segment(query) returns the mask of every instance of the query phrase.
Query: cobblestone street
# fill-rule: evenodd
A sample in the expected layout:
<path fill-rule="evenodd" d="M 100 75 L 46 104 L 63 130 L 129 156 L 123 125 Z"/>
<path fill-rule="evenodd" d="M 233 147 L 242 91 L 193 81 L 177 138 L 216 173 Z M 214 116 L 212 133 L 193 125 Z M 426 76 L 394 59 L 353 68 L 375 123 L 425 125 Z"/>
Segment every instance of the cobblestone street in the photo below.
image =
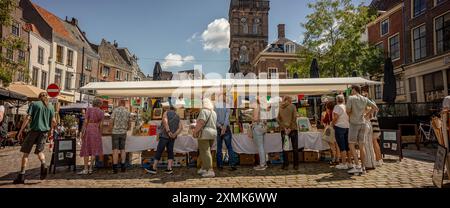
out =
<path fill-rule="evenodd" d="M 194 168 L 174 168 L 174 175 L 167 175 L 161 172 L 154 176 L 148 174 L 139 166 L 137 158 L 134 162 L 134 167 L 126 172 L 113 175 L 110 170 L 99 170 L 88 176 L 80 176 L 64 167 L 58 167 L 56 175 L 50 174 L 47 180 L 39 181 L 39 161 L 35 155 L 30 156 L 30 164 L 27 173 L 27 180 L 25 185 L 13 185 L 12 181 L 20 167 L 20 155 L 18 147 L 9 147 L 0 151 L 0 188 L 42 187 L 63 188 L 86 188 L 109 187 L 120 188 L 141 187 L 150 188 L 154 187 L 171 188 L 213 187 L 222 188 L 257 188 L 261 187 L 280 188 L 399 188 L 433 187 L 431 178 L 433 167 L 433 162 L 405 158 L 400 162 L 394 157 L 387 156 L 385 163 L 382 167 L 373 170 L 362 176 L 351 176 L 344 171 L 332 168 L 324 162 L 314 163 L 301 163 L 299 171 L 295 171 L 291 169 L 287 171 L 282 171 L 280 166 L 271 166 L 265 171 L 257 172 L 249 167 L 240 167 L 235 173 L 226 169 L 222 171 L 216 171 L 216 177 L 208 179 L 199 177 Z M 48 162 L 50 154 L 46 149 Z M 79 166 L 81 160 L 78 158 Z M 413 150 L 404 150 L 408 152 Z"/>

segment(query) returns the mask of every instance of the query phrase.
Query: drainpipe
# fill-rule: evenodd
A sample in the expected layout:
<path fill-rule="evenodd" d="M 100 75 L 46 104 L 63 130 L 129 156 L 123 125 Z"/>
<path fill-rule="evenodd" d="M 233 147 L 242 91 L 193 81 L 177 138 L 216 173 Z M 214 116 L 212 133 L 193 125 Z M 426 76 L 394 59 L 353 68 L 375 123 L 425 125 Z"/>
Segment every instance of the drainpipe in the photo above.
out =
<path fill-rule="evenodd" d="M 31 31 L 28 31 L 28 46 L 27 50 L 28 54 L 28 69 L 30 70 L 29 73 L 32 73 L 31 58 L 31 54 L 30 50 L 31 46 L 30 45 L 31 39 L 30 35 Z M 26 83 L 29 84 L 29 82 Z M 39 74 L 38 75 L 39 77 Z"/>
<path fill-rule="evenodd" d="M 84 67 L 85 69 L 84 65 L 85 53 L 85 49 L 83 45 L 82 52 L 82 65 L 81 63 L 82 67 L 81 65 L 82 69 L 80 79 L 80 84 L 79 82 L 80 86 L 79 85 L 80 89 L 82 86 L 81 86 L 84 81 Z M 80 104 L 82 100 L 82 92 L 83 91 L 79 90 L 80 96 Z"/>

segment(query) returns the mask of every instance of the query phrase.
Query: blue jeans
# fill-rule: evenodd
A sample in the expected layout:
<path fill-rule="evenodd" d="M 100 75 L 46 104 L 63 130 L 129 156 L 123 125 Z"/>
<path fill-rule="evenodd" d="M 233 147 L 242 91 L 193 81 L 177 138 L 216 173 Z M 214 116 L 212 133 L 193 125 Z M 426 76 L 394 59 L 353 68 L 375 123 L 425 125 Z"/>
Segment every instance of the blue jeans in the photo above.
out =
<path fill-rule="evenodd" d="M 231 132 L 230 127 L 227 127 L 225 134 L 221 136 L 221 129 L 217 127 L 217 155 L 216 153 L 217 161 L 217 167 L 222 167 L 223 165 L 223 156 L 222 149 L 223 141 L 225 141 L 225 144 L 227 148 L 229 159 L 229 163 L 232 167 L 236 166 L 237 161 L 236 160 L 237 157 L 235 152 L 233 151 L 232 144 L 232 136 Z"/>
<path fill-rule="evenodd" d="M 255 124 L 255 125 L 252 129 L 253 133 L 253 139 L 254 139 L 258 149 L 258 151 L 260 166 L 265 166 L 266 164 L 266 156 L 264 146 L 264 137 L 265 133 L 261 134 L 261 132 L 257 132 L 255 129 L 256 125 L 261 125 L 263 124 Z"/>

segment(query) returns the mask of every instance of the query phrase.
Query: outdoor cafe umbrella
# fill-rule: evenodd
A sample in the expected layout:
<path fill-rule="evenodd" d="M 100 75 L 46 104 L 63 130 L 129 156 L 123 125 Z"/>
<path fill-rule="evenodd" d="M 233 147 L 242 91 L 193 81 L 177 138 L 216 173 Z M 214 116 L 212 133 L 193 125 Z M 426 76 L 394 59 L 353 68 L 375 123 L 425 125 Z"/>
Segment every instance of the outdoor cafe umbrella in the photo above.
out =
<path fill-rule="evenodd" d="M 383 101 L 389 103 L 394 103 L 397 95 L 396 88 L 396 80 L 395 78 L 392 60 L 388 57 L 385 61 L 384 68 L 384 76 L 383 95 Z"/>
<path fill-rule="evenodd" d="M 312 61 L 310 69 L 310 78 L 320 78 L 319 69 L 317 59 L 314 58 Z"/>
<path fill-rule="evenodd" d="M 161 80 L 162 73 L 162 69 L 160 63 L 158 62 L 156 62 L 154 67 L 153 74 L 153 80 Z"/>
<path fill-rule="evenodd" d="M 1 88 L 0 89 L 0 99 L 4 100 L 9 99 L 21 101 L 27 101 L 27 96 L 24 95 L 19 93 L 13 92 L 7 89 Z"/>
<path fill-rule="evenodd" d="M 229 73 L 235 74 L 240 72 L 239 65 L 239 64 L 237 60 L 234 60 L 234 61 L 230 68 Z"/>

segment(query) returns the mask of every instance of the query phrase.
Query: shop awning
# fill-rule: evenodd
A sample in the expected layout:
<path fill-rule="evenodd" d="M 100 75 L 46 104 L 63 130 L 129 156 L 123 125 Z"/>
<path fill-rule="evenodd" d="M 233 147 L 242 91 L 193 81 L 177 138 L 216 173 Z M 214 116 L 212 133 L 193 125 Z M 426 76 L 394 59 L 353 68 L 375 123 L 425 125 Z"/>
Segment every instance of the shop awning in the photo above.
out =
<path fill-rule="evenodd" d="M 226 79 L 204 80 L 182 80 L 160 81 L 119 82 L 92 82 L 80 89 L 85 90 L 96 90 L 97 95 L 113 97 L 168 97 L 176 95 L 177 93 L 187 95 L 192 94 L 197 91 L 204 93 L 216 93 L 228 91 L 230 92 L 247 93 L 254 91 L 255 89 L 260 93 L 266 91 L 270 94 L 270 92 L 279 92 L 280 95 L 292 95 L 301 94 L 310 95 L 331 93 L 345 90 L 352 85 L 377 85 L 382 83 L 358 77 L 349 77 L 347 78 L 322 78 L 300 79 Z"/>
<path fill-rule="evenodd" d="M 33 101 L 33 100 L 37 100 L 40 93 L 43 92 L 47 92 L 44 90 L 31 85 L 21 82 L 14 82 L 9 85 L 8 90 L 21 94 L 25 95 L 26 96 L 28 100 Z M 73 103 L 73 99 L 68 96 L 63 95 L 59 95 L 57 98 L 62 101 L 65 102 L 69 103 Z"/>
<path fill-rule="evenodd" d="M 9 89 L 0 88 L 0 99 L 5 100 L 14 100 L 27 101 L 27 97 L 25 95 L 8 90 Z"/>

